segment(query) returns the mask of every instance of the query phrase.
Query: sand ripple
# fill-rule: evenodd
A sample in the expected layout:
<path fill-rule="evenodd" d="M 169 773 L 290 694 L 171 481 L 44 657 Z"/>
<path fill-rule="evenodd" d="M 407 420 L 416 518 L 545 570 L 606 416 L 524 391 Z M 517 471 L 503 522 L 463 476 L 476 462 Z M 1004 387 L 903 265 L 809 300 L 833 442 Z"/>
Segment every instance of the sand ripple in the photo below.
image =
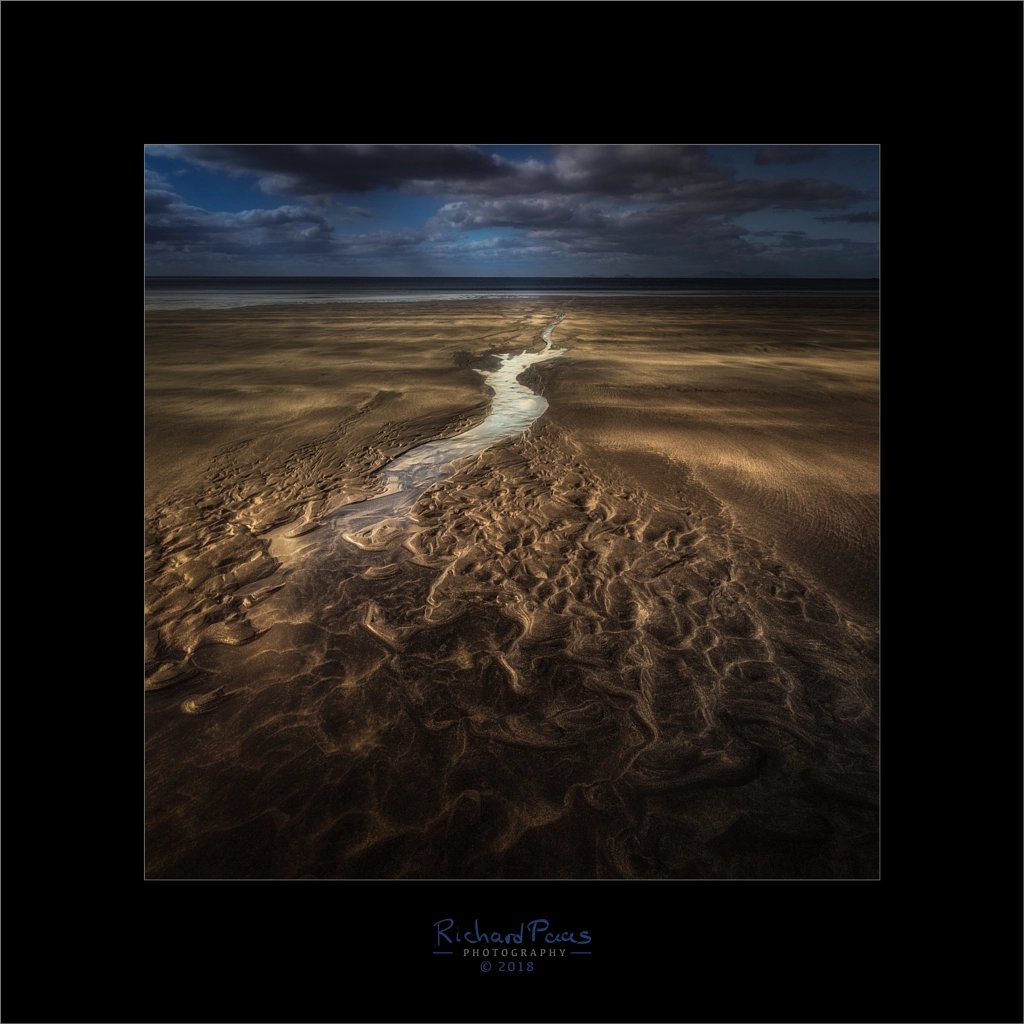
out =
<path fill-rule="evenodd" d="M 451 478 L 421 497 L 409 515 L 353 524 L 327 514 L 309 488 L 323 486 L 309 466 L 328 465 L 347 434 L 342 427 L 282 462 L 251 448 L 231 451 L 206 493 L 225 500 L 166 499 L 151 522 L 148 639 L 148 871 L 152 877 L 597 878 L 708 877 L 874 877 L 877 872 L 877 624 L 744 526 L 727 501 L 678 461 L 658 457 L 658 474 L 609 456 L 551 415 L 526 434 L 459 464 Z M 339 471 L 346 501 L 372 479 L 372 451 L 356 476 Z M 565 370 L 532 377 L 539 387 L 567 384 Z"/>
<path fill-rule="evenodd" d="M 193 660 L 218 687 L 245 691 L 245 698 L 217 708 L 220 768 L 164 752 L 183 726 L 166 716 L 150 755 L 179 786 L 196 770 L 215 773 L 226 787 L 214 832 L 194 819 L 195 841 L 185 853 L 161 823 L 183 813 L 178 803 L 152 802 L 154 871 L 160 874 L 215 874 L 232 849 L 244 873 L 334 876 L 705 876 L 864 873 L 872 862 L 874 707 L 870 643 L 823 594 L 814 592 L 695 501 L 684 507 L 665 503 L 586 463 L 569 438 L 543 429 L 484 453 L 419 502 L 409 522 L 390 521 L 356 536 L 337 528 L 314 568 L 292 567 L 288 585 L 251 607 L 252 631 L 270 631 L 238 655 L 216 646 L 194 651 Z M 284 834 L 260 854 L 241 841 L 253 821 L 272 810 L 271 835 Z M 828 781 L 852 777 L 868 780 L 861 789 Z M 200 695 L 184 711 L 208 710 Z"/>

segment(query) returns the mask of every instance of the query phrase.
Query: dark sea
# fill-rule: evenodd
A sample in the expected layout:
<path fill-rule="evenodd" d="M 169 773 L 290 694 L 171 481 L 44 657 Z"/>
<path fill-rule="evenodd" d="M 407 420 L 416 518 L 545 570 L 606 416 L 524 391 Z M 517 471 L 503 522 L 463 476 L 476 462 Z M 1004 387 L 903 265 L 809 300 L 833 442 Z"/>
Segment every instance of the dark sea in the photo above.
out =
<path fill-rule="evenodd" d="M 316 303 L 346 301 L 409 301 L 583 295 L 626 296 L 638 294 L 712 296 L 725 294 L 780 295 L 872 293 L 878 291 L 879 279 L 718 278 L 557 277 L 169 277 L 147 277 L 145 283 L 146 309 L 203 308 L 217 309 L 243 305 L 282 303 Z"/>

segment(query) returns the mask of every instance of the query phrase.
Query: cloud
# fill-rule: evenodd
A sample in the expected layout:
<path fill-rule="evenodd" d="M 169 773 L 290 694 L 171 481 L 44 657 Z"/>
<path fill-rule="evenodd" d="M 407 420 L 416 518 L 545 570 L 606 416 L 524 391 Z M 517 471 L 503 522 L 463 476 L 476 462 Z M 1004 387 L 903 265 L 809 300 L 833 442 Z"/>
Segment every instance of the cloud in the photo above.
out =
<path fill-rule="evenodd" d="M 454 202 L 529 199 L 533 206 L 524 206 L 519 215 L 527 217 L 558 197 L 612 201 L 686 203 L 693 212 L 739 214 L 765 209 L 842 209 L 863 197 L 857 190 L 827 181 L 793 179 L 737 180 L 735 169 L 711 164 L 704 146 L 556 146 L 552 162 L 511 161 L 470 146 L 323 146 L 150 146 L 146 151 L 159 156 L 180 158 L 207 168 L 254 177 L 263 192 L 314 200 L 337 194 L 360 193 L 380 189 L 451 198 Z M 470 213 L 466 208 L 446 212 L 448 219 Z M 558 215 L 555 205 L 544 211 L 546 216 Z M 774 162 L 798 163 L 797 157 Z M 768 147 L 789 151 L 800 147 Z"/>
<path fill-rule="evenodd" d="M 783 235 L 777 242 L 781 247 L 803 249 L 828 248 L 841 247 L 850 240 L 839 238 L 810 238 L 802 234 Z"/>
<path fill-rule="evenodd" d="M 865 200 L 867 194 L 830 180 L 786 177 L 742 179 L 733 168 L 714 164 L 702 146 L 553 146 L 550 161 L 505 159 L 471 146 L 153 146 L 147 152 L 234 176 L 284 199 L 275 209 L 220 214 L 188 205 L 163 175 L 146 171 L 146 233 L 155 262 L 169 265 L 177 253 L 208 254 L 269 265 L 283 254 L 324 267 L 325 272 L 381 272 L 362 268 L 414 267 L 435 262 L 456 272 L 479 261 L 512 265 L 529 274 L 536 265 L 579 267 L 578 273 L 615 265 L 624 272 L 687 275 L 713 266 L 756 271 L 771 254 L 849 251 L 845 239 L 808 240 L 803 232 L 750 232 L 735 222 L 736 217 L 762 211 L 807 211 L 824 221 L 865 222 L 870 214 L 835 214 Z M 403 231 L 337 232 L 335 224 L 358 224 L 388 209 L 380 194 L 360 206 L 346 202 L 348 196 L 375 190 L 436 198 L 435 214 Z M 824 155 L 817 147 L 768 147 L 759 152 L 757 162 L 794 163 Z"/>
<path fill-rule="evenodd" d="M 442 194 L 458 194 L 458 203 L 475 202 L 482 213 L 485 199 L 504 203 L 515 197 L 529 198 L 534 205 L 520 210 L 531 215 L 543 209 L 544 217 L 556 216 L 556 204 L 561 198 L 609 203 L 680 203 L 693 213 L 736 215 L 764 209 L 842 209 L 864 197 L 857 189 L 827 181 L 808 179 L 738 179 L 733 168 L 712 165 L 705 148 L 700 146 L 557 146 L 552 164 L 503 162 L 500 174 L 476 181 L 419 182 L 416 187 Z M 463 206 L 460 216 L 469 213 Z"/>
<path fill-rule="evenodd" d="M 850 214 L 823 216 L 816 218 L 822 222 L 841 222 L 857 224 L 860 223 L 879 223 L 880 219 L 880 209 L 875 211 Z"/>
<path fill-rule="evenodd" d="M 260 189 L 267 193 L 307 197 L 344 193 L 363 193 L 381 188 L 397 190 L 417 182 L 439 180 L 482 181 L 502 175 L 505 161 L 471 146 L 287 145 L 232 146 L 228 145 L 150 146 L 146 151 L 156 156 L 181 158 L 199 166 L 238 175 L 256 175 Z"/>
<path fill-rule="evenodd" d="M 145 190 L 155 189 L 154 190 L 171 187 L 164 177 L 149 168 L 144 168 Z"/>
<path fill-rule="evenodd" d="M 168 190 L 161 176 L 147 172 L 145 198 L 145 240 L 148 245 L 164 253 L 171 251 L 202 251 L 240 254 L 262 249 L 278 253 L 298 248 L 309 252 L 310 246 L 328 240 L 334 231 L 334 224 L 311 207 L 290 205 L 271 210 L 250 210 L 237 213 L 212 213 L 186 203 L 176 194 Z"/>
<path fill-rule="evenodd" d="M 755 156 L 755 165 L 762 166 L 766 165 L 785 164 L 790 165 L 798 163 L 808 162 L 828 156 L 828 149 L 821 146 L 782 145 L 762 147 Z"/>
<path fill-rule="evenodd" d="M 460 201 L 444 204 L 431 222 L 442 228 L 466 230 L 488 227 L 522 227 L 567 224 L 574 219 L 575 212 L 572 206 L 557 198 L 541 198 L 518 197 L 510 199 L 485 199 L 473 201 Z"/>
<path fill-rule="evenodd" d="M 360 207 L 335 203 L 336 202 L 330 201 L 323 205 L 323 208 L 329 211 L 335 221 L 347 223 L 352 223 L 357 222 L 357 218 L 374 219 L 375 215 L 372 211 Z"/>

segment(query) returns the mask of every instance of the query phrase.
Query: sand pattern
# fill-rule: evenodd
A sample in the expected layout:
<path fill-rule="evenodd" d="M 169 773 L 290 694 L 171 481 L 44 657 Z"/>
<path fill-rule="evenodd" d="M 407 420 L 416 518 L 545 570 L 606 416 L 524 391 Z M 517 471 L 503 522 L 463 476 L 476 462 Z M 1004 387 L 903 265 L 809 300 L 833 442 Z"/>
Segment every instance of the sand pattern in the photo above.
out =
<path fill-rule="evenodd" d="M 201 483 L 151 503 L 149 567 L 147 806 L 149 875 L 157 877 L 588 878 L 874 877 L 877 873 L 877 622 L 872 607 L 876 504 L 871 491 L 871 310 L 857 305 L 732 309 L 593 302 L 531 311 L 529 344 L 539 352 L 543 316 L 566 313 L 553 338 L 566 355 L 539 363 L 520 378 L 551 403 L 532 429 L 460 462 L 447 478 L 394 515 L 374 498 L 389 454 L 419 442 L 407 416 L 359 432 L 376 396 L 331 428 L 288 449 L 262 435 L 221 448 Z M 806 410 L 819 408 L 853 438 L 831 449 L 839 472 L 816 471 L 823 427 Z M 780 368 L 757 347 L 789 321 L 783 345 L 808 345 L 796 367 Z M 738 423 L 723 441 L 716 424 L 691 433 L 679 425 L 706 411 L 709 397 Z M 486 409 L 478 400 L 443 421 L 452 434 Z M 781 442 L 774 416 L 793 422 L 796 408 L 804 426 Z M 812 381 L 779 397 L 772 374 Z M 845 555 L 833 573 L 820 553 L 831 544 Z M 822 375 L 834 377 L 830 402 L 818 403 Z M 712 335 L 730 323 L 724 356 Z M 777 508 L 785 511 L 787 528 L 770 528 Z M 841 410 L 864 405 L 864 423 Z M 851 499 L 830 512 L 837 491 Z"/>

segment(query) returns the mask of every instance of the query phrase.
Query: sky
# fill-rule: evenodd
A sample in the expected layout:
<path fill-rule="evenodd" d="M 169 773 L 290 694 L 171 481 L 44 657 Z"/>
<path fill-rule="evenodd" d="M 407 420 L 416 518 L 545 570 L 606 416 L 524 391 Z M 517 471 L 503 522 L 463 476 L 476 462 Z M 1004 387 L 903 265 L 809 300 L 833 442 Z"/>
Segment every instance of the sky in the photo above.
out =
<path fill-rule="evenodd" d="M 145 147 L 146 273 L 151 275 L 362 276 L 584 276 L 687 277 L 700 276 L 879 277 L 879 147 L 874 145 L 788 145 L 513 146 L 455 145 L 150 145 Z"/>

